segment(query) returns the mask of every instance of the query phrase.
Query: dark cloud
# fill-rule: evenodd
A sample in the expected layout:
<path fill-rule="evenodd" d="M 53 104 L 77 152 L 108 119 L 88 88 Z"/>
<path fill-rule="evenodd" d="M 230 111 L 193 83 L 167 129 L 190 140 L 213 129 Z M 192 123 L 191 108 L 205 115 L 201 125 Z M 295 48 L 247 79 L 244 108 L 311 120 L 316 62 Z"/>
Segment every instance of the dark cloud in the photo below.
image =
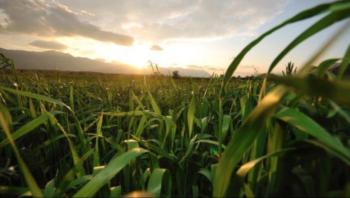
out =
<path fill-rule="evenodd" d="M 52 41 L 38 40 L 36 40 L 30 43 L 29 44 L 36 47 L 47 49 L 58 50 L 62 50 L 68 47 L 60 43 Z"/>
<path fill-rule="evenodd" d="M 161 46 L 157 45 L 153 45 L 153 47 L 152 45 L 150 49 L 156 51 L 163 51 L 163 48 Z"/>
<path fill-rule="evenodd" d="M 99 41 L 110 42 L 121 45 L 131 45 L 133 42 L 133 38 L 129 36 L 108 31 L 105 31 L 95 25 L 79 20 L 80 14 L 71 10 L 70 8 L 53 0 L 43 1 L 45 0 L 0 0 L 0 9 L 4 15 L 5 14 L 8 19 L 8 24 L 1 26 L 2 31 L 18 32 L 43 36 L 79 36 L 88 37 Z"/>

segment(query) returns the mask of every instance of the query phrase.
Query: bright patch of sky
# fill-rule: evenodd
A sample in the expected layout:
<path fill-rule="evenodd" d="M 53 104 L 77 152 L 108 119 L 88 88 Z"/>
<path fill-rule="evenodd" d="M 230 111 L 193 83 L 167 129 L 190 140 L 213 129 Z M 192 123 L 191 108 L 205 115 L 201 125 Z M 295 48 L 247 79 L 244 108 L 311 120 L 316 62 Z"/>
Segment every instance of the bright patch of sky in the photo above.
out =
<path fill-rule="evenodd" d="M 325 0 L 311 0 L 307 1 L 291 0 L 235 0 L 222 0 L 218 1 L 206 0 L 108 0 L 101 1 L 90 0 L 0 0 L 0 40 L 2 48 L 37 51 L 56 50 L 78 56 L 99 59 L 109 62 L 120 62 L 139 67 L 144 67 L 151 61 L 165 67 L 175 67 L 200 68 L 209 72 L 222 73 L 241 49 L 260 34 L 284 20 L 305 9 L 329 1 Z M 273 58 L 294 38 L 317 19 L 312 19 L 285 28 L 273 34 L 256 47 L 245 57 L 235 75 L 245 75 L 257 72 L 262 73 L 266 71 Z M 338 24 L 333 27 L 320 33 L 292 51 L 287 57 L 282 60 L 276 71 L 280 71 L 288 61 L 295 62 L 298 67 L 309 58 L 342 24 Z M 349 35 L 341 39 L 326 53 L 325 57 L 341 57 L 350 41 Z"/>

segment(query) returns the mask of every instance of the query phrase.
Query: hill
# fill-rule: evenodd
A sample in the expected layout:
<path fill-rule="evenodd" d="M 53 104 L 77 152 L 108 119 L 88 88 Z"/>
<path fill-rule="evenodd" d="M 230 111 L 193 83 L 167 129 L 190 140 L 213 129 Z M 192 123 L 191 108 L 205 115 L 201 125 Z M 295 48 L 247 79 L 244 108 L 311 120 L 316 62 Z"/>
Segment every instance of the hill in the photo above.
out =
<path fill-rule="evenodd" d="M 49 70 L 70 71 L 93 72 L 107 73 L 124 74 L 151 74 L 152 72 L 151 68 L 138 69 L 130 65 L 116 62 L 110 63 L 105 62 L 100 60 L 96 60 L 82 57 L 75 57 L 69 54 L 56 51 L 49 51 L 39 52 L 19 50 L 11 50 L 0 48 L 0 53 L 2 53 L 6 56 L 14 60 L 17 69 L 34 70 Z M 167 75 L 171 75 L 172 71 L 177 70 L 181 76 L 204 77 L 209 77 L 209 75 L 206 71 L 198 69 L 184 68 L 177 67 L 171 68 L 160 67 L 159 70 L 162 74 Z"/>

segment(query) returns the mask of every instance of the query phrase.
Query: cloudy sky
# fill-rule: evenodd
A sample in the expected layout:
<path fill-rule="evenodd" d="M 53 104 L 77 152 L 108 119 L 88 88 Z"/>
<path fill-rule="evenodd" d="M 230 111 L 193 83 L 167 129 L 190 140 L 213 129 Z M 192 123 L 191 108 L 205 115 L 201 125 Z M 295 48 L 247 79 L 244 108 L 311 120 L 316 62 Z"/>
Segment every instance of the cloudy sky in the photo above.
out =
<path fill-rule="evenodd" d="M 211 72 L 222 72 L 229 64 L 232 59 L 245 45 L 259 34 L 300 11 L 306 8 L 314 6 L 328 0 L 310 0 L 306 1 L 292 0 L 147 0 L 0 0 L 0 47 L 10 49 L 17 49 L 35 51 L 56 50 L 78 56 L 100 59 L 109 62 L 120 62 L 139 67 L 146 66 L 151 61 L 165 67 L 178 67 L 201 68 Z M 256 71 L 265 72 L 268 65 L 277 54 L 283 48 L 304 29 L 317 19 L 313 19 L 286 28 L 277 32 L 263 42 L 246 57 L 236 74 L 242 75 Z M 300 66 L 340 25 L 336 25 L 332 28 L 321 33 L 297 48 L 284 59 L 281 65 L 291 60 Z M 331 50 L 325 55 L 328 57 L 341 56 L 350 40 L 350 38 L 343 38 L 335 44 Z"/>

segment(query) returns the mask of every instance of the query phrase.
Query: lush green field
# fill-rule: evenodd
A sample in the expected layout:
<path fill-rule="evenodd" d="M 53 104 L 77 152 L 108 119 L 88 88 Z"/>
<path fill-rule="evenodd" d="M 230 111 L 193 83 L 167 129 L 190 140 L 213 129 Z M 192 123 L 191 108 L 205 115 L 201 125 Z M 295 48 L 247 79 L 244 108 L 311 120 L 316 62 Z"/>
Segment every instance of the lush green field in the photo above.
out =
<path fill-rule="evenodd" d="M 344 33 L 342 28 L 303 66 L 296 73 L 291 66 L 287 66 L 283 76 L 267 75 L 249 79 L 231 79 L 232 75 L 246 53 L 267 35 L 284 26 L 316 15 L 323 14 L 319 21 L 303 32 L 278 55 L 269 68 L 268 75 L 290 50 L 309 37 L 339 21 L 350 16 L 350 1 L 342 1 L 318 6 L 297 15 L 257 38 L 238 54 L 226 71 L 225 76 L 208 79 L 176 78 L 160 76 L 131 76 L 54 72 L 16 71 L 11 61 L 2 56 L 2 66 L 9 67 L 0 72 L 0 194 L 24 195 L 38 197 L 85 197 L 89 196 L 116 197 L 135 191 L 146 191 L 157 197 L 183 196 L 206 197 L 239 196 L 243 197 L 264 196 L 350 196 L 350 83 L 345 74 L 350 61 L 350 47 L 341 58 L 326 60 L 317 65 L 313 64 L 338 36 Z M 335 63 L 339 63 L 339 70 L 329 70 Z"/>

